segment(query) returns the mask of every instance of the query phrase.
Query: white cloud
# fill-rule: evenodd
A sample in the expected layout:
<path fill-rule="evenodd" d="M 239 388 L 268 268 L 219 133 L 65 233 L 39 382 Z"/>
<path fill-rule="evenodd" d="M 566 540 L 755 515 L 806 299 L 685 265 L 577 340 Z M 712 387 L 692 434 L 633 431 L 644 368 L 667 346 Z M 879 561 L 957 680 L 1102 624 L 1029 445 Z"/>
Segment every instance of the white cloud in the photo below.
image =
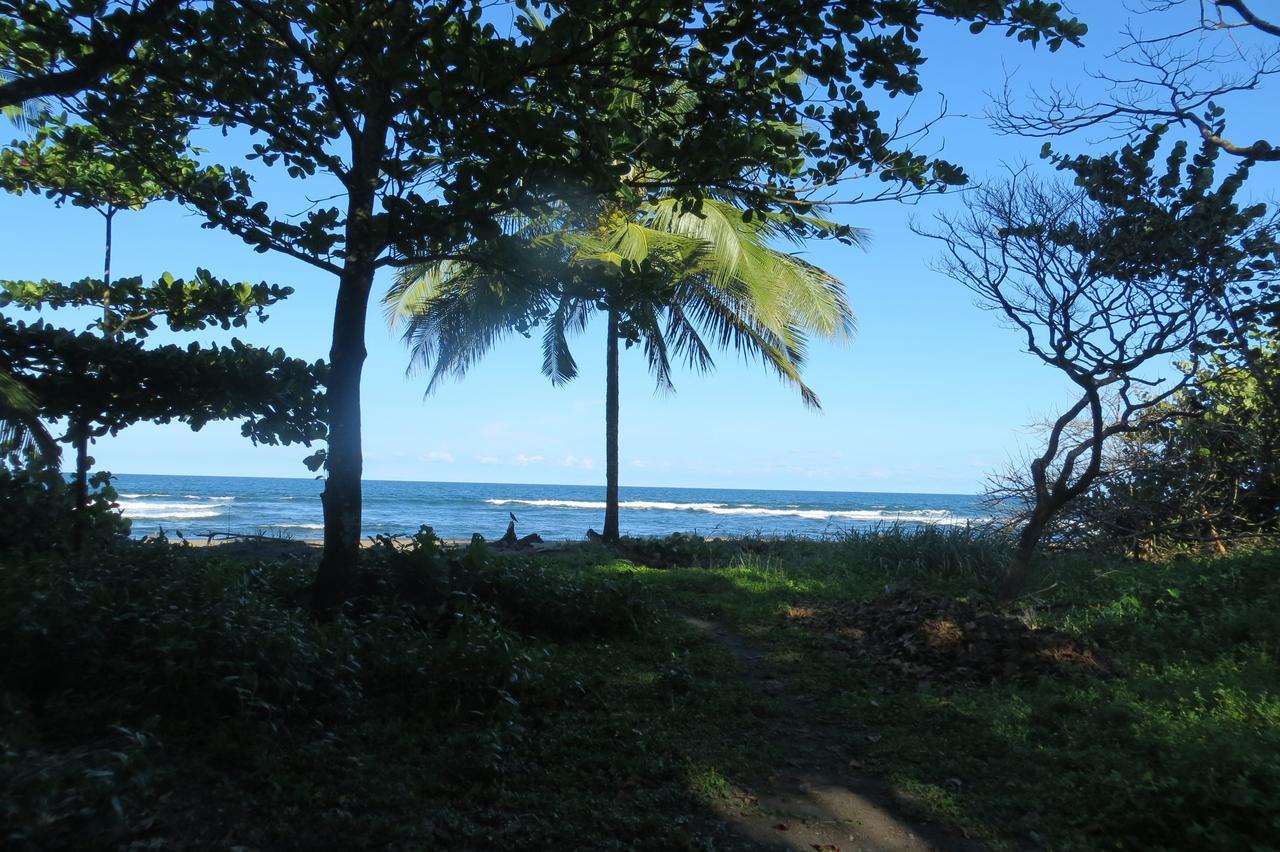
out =
<path fill-rule="evenodd" d="M 593 469 L 594 465 L 592 458 L 579 458 L 572 454 L 568 454 L 559 463 L 560 467 L 575 468 L 580 468 L 586 470 Z"/>
<path fill-rule="evenodd" d="M 475 457 L 476 462 L 483 465 L 491 465 L 500 463 L 500 458 L 495 456 L 487 455 L 479 455 Z"/>
<path fill-rule="evenodd" d="M 444 451 L 433 451 L 426 454 L 422 459 L 427 462 L 450 463 L 454 462 L 454 457 L 452 453 Z"/>
<path fill-rule="evenodd" d="M 532 456 L 521 453 L 516 456 L 514 460 L 517 465 L 525 466 L 540 463 L 544 461 L 544 456 L 540 455 L 532 455 Z"/>

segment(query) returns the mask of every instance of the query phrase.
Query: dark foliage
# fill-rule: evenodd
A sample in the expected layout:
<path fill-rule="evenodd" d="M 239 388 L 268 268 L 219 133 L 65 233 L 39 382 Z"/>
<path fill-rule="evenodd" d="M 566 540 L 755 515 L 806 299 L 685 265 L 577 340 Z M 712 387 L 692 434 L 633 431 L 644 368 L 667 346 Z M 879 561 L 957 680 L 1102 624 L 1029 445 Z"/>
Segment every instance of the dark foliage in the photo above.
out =
<path fill-rule="evenodd" d="M 72 487 L 58 470 L 37 459 L 12 454 L 0 462 L 0 546 L 19 554 L 32 554 L 64 550 L 71 539 L 75 498 Z M 103 472 L 90 478 L 85 529 L 86 543 L 93 547 L 103 546 L 128 533 L 131 523 L 121 515 L 115 504 L 116 493 L 110 484 L 110 474 Z"/>
<path fill-rule="evenodd" d="M 461 601 L 476 601 L 493 608 L 503 625 L 524 635 L 560 642 L 588 641 L 638 632 L 654 618 L 653 608 L 634 582 L 582 572 L 568 573 L 539 560 L 496 555 L 478 535 L 464 551 L 448 550 L 429 527 L 424 527 L 405 543 L 379 536 L 372 564 L 365 573 L 366 583 L 387 583 L 399 598 L 416 606 L 431 619 L 447 619 Z"/>

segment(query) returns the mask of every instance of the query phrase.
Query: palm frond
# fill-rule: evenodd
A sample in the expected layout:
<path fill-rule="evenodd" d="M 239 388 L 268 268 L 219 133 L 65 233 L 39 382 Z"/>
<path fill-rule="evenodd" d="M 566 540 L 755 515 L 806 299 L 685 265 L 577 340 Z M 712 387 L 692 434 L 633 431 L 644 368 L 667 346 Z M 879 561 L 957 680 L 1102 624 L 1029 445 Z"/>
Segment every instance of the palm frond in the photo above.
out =
<path fill-rule="evenodd" d="M 428 395 L 446 377 L 460 378 L 497 343 L 518 328 L 528 325 L 546 307 L 543 294 L 532 294 L 491 286 L 495 282 L 464 278 L 452 280 L 427 302 L 421 303 L 404 320 L 404 337 L 411 350 L 411 372 L 421 368 L 430 372 Z"/>
<path fill-rule="evenodd" d="M 756 358 L 775 371 L 782 380 L 797 387 L 805 403 L 814 408 L 821 408 L 818 397 L 800 376 L 798 365 L 792 358 L 787 341 L 773 330 L 752 322 L 750 316 L 737 309 L 732 302 L 719 299 L 717 291 L 704 289 L 690 307 L 694 320 L 713 334 L 722 348 L 733 348 L 747 359 Z"/>
<path fill-rule="evenodd" d="M 586 323 L 583 313 L 572 298 L 562 295 L 554 313 L 547 321 L 542 343 L 543 353 L 542 373 L 556 386 L 564 384 L 577 376 L 578 369 L 569 345 L 568 336 L 571 331 L 580 331 Z"/>
<path fill-rule="evenodd" d="M 666 339 L 662 332 L 656 307 L 648 304 L 643 310 L 630 312 L 630 321 L 640 332 L 640 340 L 650 371 L 654 376 L 658 391 L 663 392 L 674 392 L 671 366 Z"/>
<path fill-rule="evenodd" d="M 710 351 L 702 339 L 696 327 L 686 315 L 684 303 L 680 301 L 672 301 L 666 308 L 667 322 L 666 335 L 671 351 L 684 357 L 687 364 L 693 369 L 699 372 L 708 372 L 714 368 L 714 362 Z"/>
<path fill-rule="evenodd" d="M 56 468 L 60 461 L 60 450 L 54 437 L 39 418 L 36 400 L 29 390 L 15 376 L 0 370 L 0 457 L 15 452 L 23 453 L 38 452 L 43 462 Z"/>
<path fill-rule="evenodd" d="M 0 113 L 22 132 L 27 132 L 48 111 L 48 103 L 42 99 L 32 99 L 19 104 L 7 106 L 0 108 Z M 13 70 L 0 68 L 0 82 L 7 82 L 20 78 Z"/>
<path fill-rule="evenodd" d="M 382 300 L 384 315 L 392 331 L 397 330 L 400 325 L 419 313 L 438 296 L 446 281 L 452 280 L 459 271 L 454 263 L 447 261 L 439 263 L 423 264 L 406 267 L 397 271 L 392 285 Z"/>

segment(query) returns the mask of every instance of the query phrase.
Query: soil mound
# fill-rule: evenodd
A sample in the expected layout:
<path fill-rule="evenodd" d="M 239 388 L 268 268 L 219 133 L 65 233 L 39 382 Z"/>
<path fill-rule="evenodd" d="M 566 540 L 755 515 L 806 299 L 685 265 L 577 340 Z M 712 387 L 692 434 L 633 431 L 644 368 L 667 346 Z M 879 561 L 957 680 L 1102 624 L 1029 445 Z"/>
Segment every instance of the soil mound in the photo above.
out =
<path fill-rule="evenodd" d="M 785 616 L 826 635 L 837 646 L 854 656 L 870 660 L 901 678 L 942 682 L 982 682 L 1032 678 L 1068 668 L 1103 674 L 1111 667 L 1098 651 L 1061 632 L 1034 628 L 1013 614 L 982 608 L 941 595 L 908 592 L 868 601 L 822 603 L 790 608 Z"/>

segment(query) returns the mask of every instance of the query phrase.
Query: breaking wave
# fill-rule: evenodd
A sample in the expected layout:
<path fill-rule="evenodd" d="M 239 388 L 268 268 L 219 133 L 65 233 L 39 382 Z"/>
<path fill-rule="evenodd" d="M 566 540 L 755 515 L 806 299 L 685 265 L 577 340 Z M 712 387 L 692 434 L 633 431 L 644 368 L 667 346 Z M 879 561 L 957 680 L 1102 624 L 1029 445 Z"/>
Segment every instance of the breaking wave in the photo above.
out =
<path fill-rule="evenodd" d="M 158 519 L 174 519 L 183 520 L 218 517 L 234 498 L 229 497 L 211 498 L 197 498 L 206 501 L 220 501 L 218 502 L 202 502 L 152 501 L 136 499 L 126 499 L 131 495 L 120 495 L 122 499 L 117 503 L 126 517 L 137 520 Z"/>
<path fill-rule="evenodd" d="M 790 517 L 822 521 L 837 521 L 842 520 L 866 522 L 959 525 L 969 523 L 975 519 L 953 516 L 945 509 L 891 510 L 847 510 L 793 507 L 769 508 L 745 504 L 733 505 L 720 503 L 650 501 L 637 500 L 619 502 L 620 509 L 700 512 L 723 516 Z M 557 508 L 591 510 L 604 510 L 605 501 L 537 499 L 493 498 L 483 501 L 492 505 L 521 505 L 543 508 Z"/>

